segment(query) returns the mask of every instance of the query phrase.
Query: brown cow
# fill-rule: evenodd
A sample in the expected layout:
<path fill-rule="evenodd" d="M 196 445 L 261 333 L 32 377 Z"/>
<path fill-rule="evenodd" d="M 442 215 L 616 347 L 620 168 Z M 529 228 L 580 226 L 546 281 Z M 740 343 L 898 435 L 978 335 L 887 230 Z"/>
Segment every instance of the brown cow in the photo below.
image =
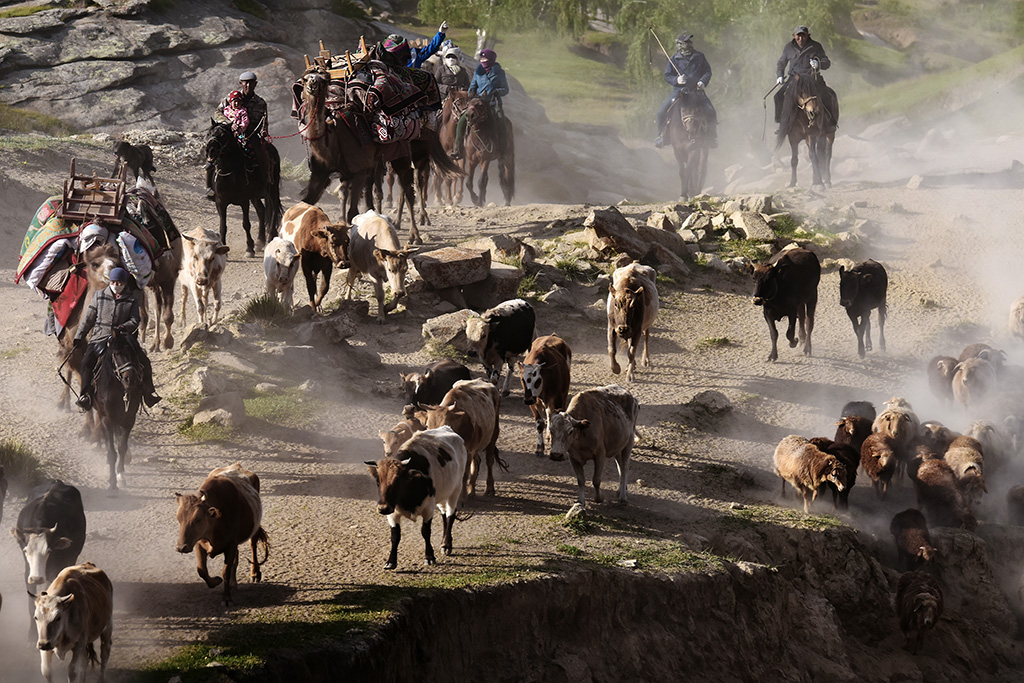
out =
<path fill-rule="evenodd" d="M 52 680 L 52 658 L 54 650 L 62 661 L 69 651 L 72 655 L 68 670 L 69 681 L 84 681 L 89 661 L 96 661 L 94 641 L 100 639 L 100 682 L 104 680 L 112 642 L 112 585 L 105 573 L 89 562 L 64 568 L 44 592 L 35 597 L 35 620 L 38 632 L 37 647 L 40 651 L 42 674 L 48 682 Z"/>
<path fill-rule="evenodd" d="M 810 356 L 812 352 L 811 337 L 814 325 L 818 287 L 821 269 L 819 260 L 814 253 L 802 248 L 796 247 L 781 251 L 762 264 L 748 264 L 748 271 L 755 283 L 753 302 L 755 306 L 762 306 L 765 320 L 768 325 L 772 347 L 767 360 L 773 362 L 778 359 L 776 322 L 784 317 L 788 318 L 787 338 L 791 347 L 797 347 L 796 325 L 799 320 L 799 334 L 804 343 L 803 354 Z"/>
<path fill-rule="evenodd" d="M 329 287 L 333 267 L 348 268 L 349 227 L 344 223 L 333 224 L 322 209 L 300 201 L 285 213 L 280 231 L 280 237 L 293 243 L 299 254 L 300 264 L 306 283 L 311 308 L 315 311 L 320 311 L 322 301 Z M 317 277 L 321 273 L 323 278 L 317 290 Z"/>
<path fill-rule="evenodd" d="M 424 406 L 422 411 L 416 411 L 416 416 L 429 430 L 448 425 L 463 439 L 468 455 L 463 481 L 468 496 L 475 496 L 475 485 L 479 471 L 481 451 L 486 451 L 487 472 L 486 495 L 495 495 L 493 467 L 496 460 L 500 467 L 507 470 L 507 466 L 499 456 L 496 444 L 499 433 L 499 412 L 501 396 L 497 388 L 484 379 L 457 381 L 439 406 Z"/>
<path fill-rule="evenodd" d="M 198 573 L 210 589 L 224 583 L 224 603 L 229 606 L 231 600 L 230 587 L 237 584 L 238 546 L 246 541 L 250 542 L 252 558 L 251 579 L 258 583 L 262 577 L 260 566 L 269 556 L 269 538 L 261 526 L 262 508 L 259 492 L 259 477 L 236 462 L 230 466 L 213 469 L 196 494 L 176 494 L 178 508 L 179 536 L 176 546 L 177 551 L 184 554 L 195 550 Z M 207 557 L 214 557 L 224 553 L 224 566 L 222 577 L 210 577 L 207 567 Z M 265 556 L 262 563 L 257 560 L 257 543 L 263 544 Z"/>
<path fill-rule="evenodd" d="M 570 347 L 555 334 L 535 339 L 524 362 L 519 363 L 522 373 L 522 382 L 524 390 L 524 403 L 530 406 L 536 423 L 538 438 L 535 454 L 542 457 L 545 451 L 544 442 L 544 434 L 552 413 L 564 410 L 567 406 L 570 382 L 570 368 L 572 353 Z"/>
<path fill-rule="evenodd" d="M 614 270 L 607 300 L 607 327 L 608 351 L 611 361 L 611 371 L 618 375 L 621 369 L 616 359 L 616 354 L 619 338 L 628 345 L 628 357 L 627 380 L 631 382 L 634 378 L 636 352 L 642 334 L 644 341 L 642 361 L 645 367 L 650 367 L 649 352 L 649 330 L 657 315 L 659 307 L 658 291 L 655 283 L 656 273 L 653 268 L 635 263 Z"/>
<path fill-rule="evenodd" d="M 377 314 L 378 322 L 383 323 L 387 313 L 395 309 L 401 299 L 406 295 L 405 280 L 408 269 L 408 257 L 415 249 L 402 249 L 394 226 L 391 219 L 370 210 L 354 217 L 350 235 L 351 266 L 347 274 L 347 298 L 351 298 L 355 286 L 362 274 L 368 275 L 372 280 L 378 307 Z M 385 304 L 385 279 L 389 284 L 393 298 L 390 303 Z"/>

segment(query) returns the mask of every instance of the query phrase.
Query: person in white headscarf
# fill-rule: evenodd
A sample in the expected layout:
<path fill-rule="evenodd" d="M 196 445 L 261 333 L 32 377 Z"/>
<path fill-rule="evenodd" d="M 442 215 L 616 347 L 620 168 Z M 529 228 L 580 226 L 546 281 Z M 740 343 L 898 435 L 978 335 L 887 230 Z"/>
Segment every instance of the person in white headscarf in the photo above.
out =
<path fill-rule="evenodd" d="M 462 63 L 462 50 L 458 47 L 453 45 L 442 49 L 441 58 L 433 70 L 433 74 L 438 84 L 441 100 L 445 100 L 452 89 L 459 90 L 467 90 L 470 84 L 471 76 L 469 71 Z"/>

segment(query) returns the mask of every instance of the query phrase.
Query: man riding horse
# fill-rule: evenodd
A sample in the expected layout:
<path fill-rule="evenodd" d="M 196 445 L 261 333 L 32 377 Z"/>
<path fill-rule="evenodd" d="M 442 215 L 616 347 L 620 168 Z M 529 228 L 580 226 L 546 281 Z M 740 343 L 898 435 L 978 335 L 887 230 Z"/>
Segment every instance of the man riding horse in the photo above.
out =
<path fill-rule="evenodd" d="M 501 98 L 509 94 L 509 88 L 507 78 L 504 71 L 496 59 L 496 54 L 494 50 L 488 48 L 481 51 L 480 56 L 480 63 L 475 72 L 469 87 L 468 94 L 470 98 L 477 96 L 486 98 L 497 119 L 496 129 L 500 137 L 499 144 L 499 149 L 504 149 L 505 144 L 504 133 L 506 128 L 504 111 Z M 467 116 L 464 112 L 460 117 L 456 131 L 456 151 L 450 156 L 454 160 L 460 160 L 465 152 L 465 133 Z"/>
<path fill-rule="evenodd" d="M 272 144 L 269 137 L 268 110 L 266 101 L 254 92 L 258 82 L 256 73 L 248 70 L 240 75 L 239 84 L 240 100 L 233 102 L 231 93 L 221 101 L 214 118 L 219 122 L 233 124 L 236 117 L 228 116 L 238 105 L 246 111 L 248 123 L 242 134 L 247 142 L 248 147 L 254 154 L 256 168 L 247 169 L 250 175 L 258 171 L 269 174 L 270 164 L 267 146 Z M 214 200 L 213 180 L 214 164 L 208 158 L 206 166 L 207 199 Z"/>
<path fill-rule="evenodd" d="M 705 91 L 712 74 L 711 68 L 704 54 L 694 49 L 692 41 L 693 34 L 683 33 L 676 38 L 676 53 L 670 57 L 665 69 L 664 76 L 666 82 L 674 87 L 672 94 L 664 101 L 657 114 L 658 136 L 654 143 L 656 147 L 663 147 L 665 143 L 664 135 L 669 112 L 677 101 L 682 105 L 686 105 L 703 111 L 708 124 L 709 147 L 717 147 L 717 114 Z"/>
<path fill-rule="evenodd" d="M 459 47 L 452 45 L 441 50 L 441 61 L 433 68 L 433 73 L 437 82 L 442 102 L 447 99 L 450 90 L 468 90 L 471 78 L 469 72 L 461 62 L 462 51 Z"/>
<path fill-rule="evenodd" d="M 835 92 L 826 86 L 820 72 L 830 68 L 831 63 L 821 44 L 810 37 L 809 30 L 807 26 L 797 26 L 793 35 L 793 39 L 784 46 L 782 54 L 777 63 L 777 84 L 781 86 L 774 96 L 775 110 L 775 122 L 781 124 L 775 134 L 783 137 L 792 121 L 794 104 L 794 93 L 793 80 L 798 79 L 806 79 L 818 82 L 823 91 L 823 102 L 831 119 L 828 123 L 833 130 L 838 124 L 838 102 Z"/>
<path fill-rule="evenodd" d="M 134 354 L 143 367 L 143 399 L 150 408 L 162 399 L 155 392 L 151 363 L 139 343 L 136 335 L 140 322 L 140 304 L 135 291 L 129 284 L 129 274 L 124 268 L 116 267 L 110 271 L 109 278 L 110 284 L 94 296 L 76 333 L 74 340 L 74 346 L 84 345 L 89 332 L 93 332 L 83 356 L 81 368 L 81 394 L 76 404 L 87 412 L 92 406 L 93 380 L 94 370 L 98 361 L 105 351 L 107 343 L 115 331 L 123 335 L 133 349 Z"/>

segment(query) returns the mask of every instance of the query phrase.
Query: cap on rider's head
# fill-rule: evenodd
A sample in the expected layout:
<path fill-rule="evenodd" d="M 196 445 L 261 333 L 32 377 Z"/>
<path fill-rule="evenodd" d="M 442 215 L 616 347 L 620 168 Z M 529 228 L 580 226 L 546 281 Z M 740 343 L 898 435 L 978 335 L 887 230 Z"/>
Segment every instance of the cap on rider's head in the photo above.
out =
<path fill-rule="evenodd" d="M 489 48 L 483 49 L 480 54 L 480 62 L 483 64 L 489 64 L 493 63 L 496 59 L 496 55 L 495 51 Z"/>
<path fill-rule="evenodd" d="M 115 267 L 110 271 L 109 278 L 110 282 L 120 282 L 127 283 L 129 276 L 128 272 L 124 269 L 119 267 Z"/>
<path fill-rule="evenodd" d="M 676 43 L 684 43 L 691 42 L 694 34 L 684 32 L 679 34 L 676 39 Z"/>
<path fill-rule="evenodd" d="M 250 71 L 246 71 L 241 74 L 239 78 L 239 82 L 254 81 L 258 81 L 257 76 L 254 72 Z"/>
<path fill-rule="evenodd" d="M 794 30 L 794 36 L 802 34 L 809 37 L 809 28 L 806 26 L 800 25 L 802 26 L 797 26 Z"/>

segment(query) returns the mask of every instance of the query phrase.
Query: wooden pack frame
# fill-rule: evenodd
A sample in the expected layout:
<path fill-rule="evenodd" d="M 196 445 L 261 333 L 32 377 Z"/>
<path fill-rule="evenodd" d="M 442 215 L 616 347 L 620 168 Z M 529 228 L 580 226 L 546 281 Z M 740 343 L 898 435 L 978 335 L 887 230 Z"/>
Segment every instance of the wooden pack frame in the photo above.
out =
<path fill-rule="evenodd" d="M 89 221 L 100 220 L 107 224 L 120 225 L 125 196 L 127 165 L 121 160 L 117 170 L 117 177 L 111 178 L 97 177 L 95 172 L 90 176 L 76 174 L 76 159 L 72 157 L 69 176 L 64 182 L 60 215 L 64 220 L 84 224 Z"/>
<path fill-rule="evenodd" d="M 365 38 L 361 35 L 359 43 L 359 50 L 355 55 L 346 49 L 345 56 L 334 56 L 326 49 L 322 40 L 319 41 L 320 52 L 311 63 L 308 55 L 304 55 L 305 61 L 305 70 L 309 70 L 315 65 L 326 70 L 331 79 L 345 79 L 360 70 L 371 58 L 365 42 Z"/>

